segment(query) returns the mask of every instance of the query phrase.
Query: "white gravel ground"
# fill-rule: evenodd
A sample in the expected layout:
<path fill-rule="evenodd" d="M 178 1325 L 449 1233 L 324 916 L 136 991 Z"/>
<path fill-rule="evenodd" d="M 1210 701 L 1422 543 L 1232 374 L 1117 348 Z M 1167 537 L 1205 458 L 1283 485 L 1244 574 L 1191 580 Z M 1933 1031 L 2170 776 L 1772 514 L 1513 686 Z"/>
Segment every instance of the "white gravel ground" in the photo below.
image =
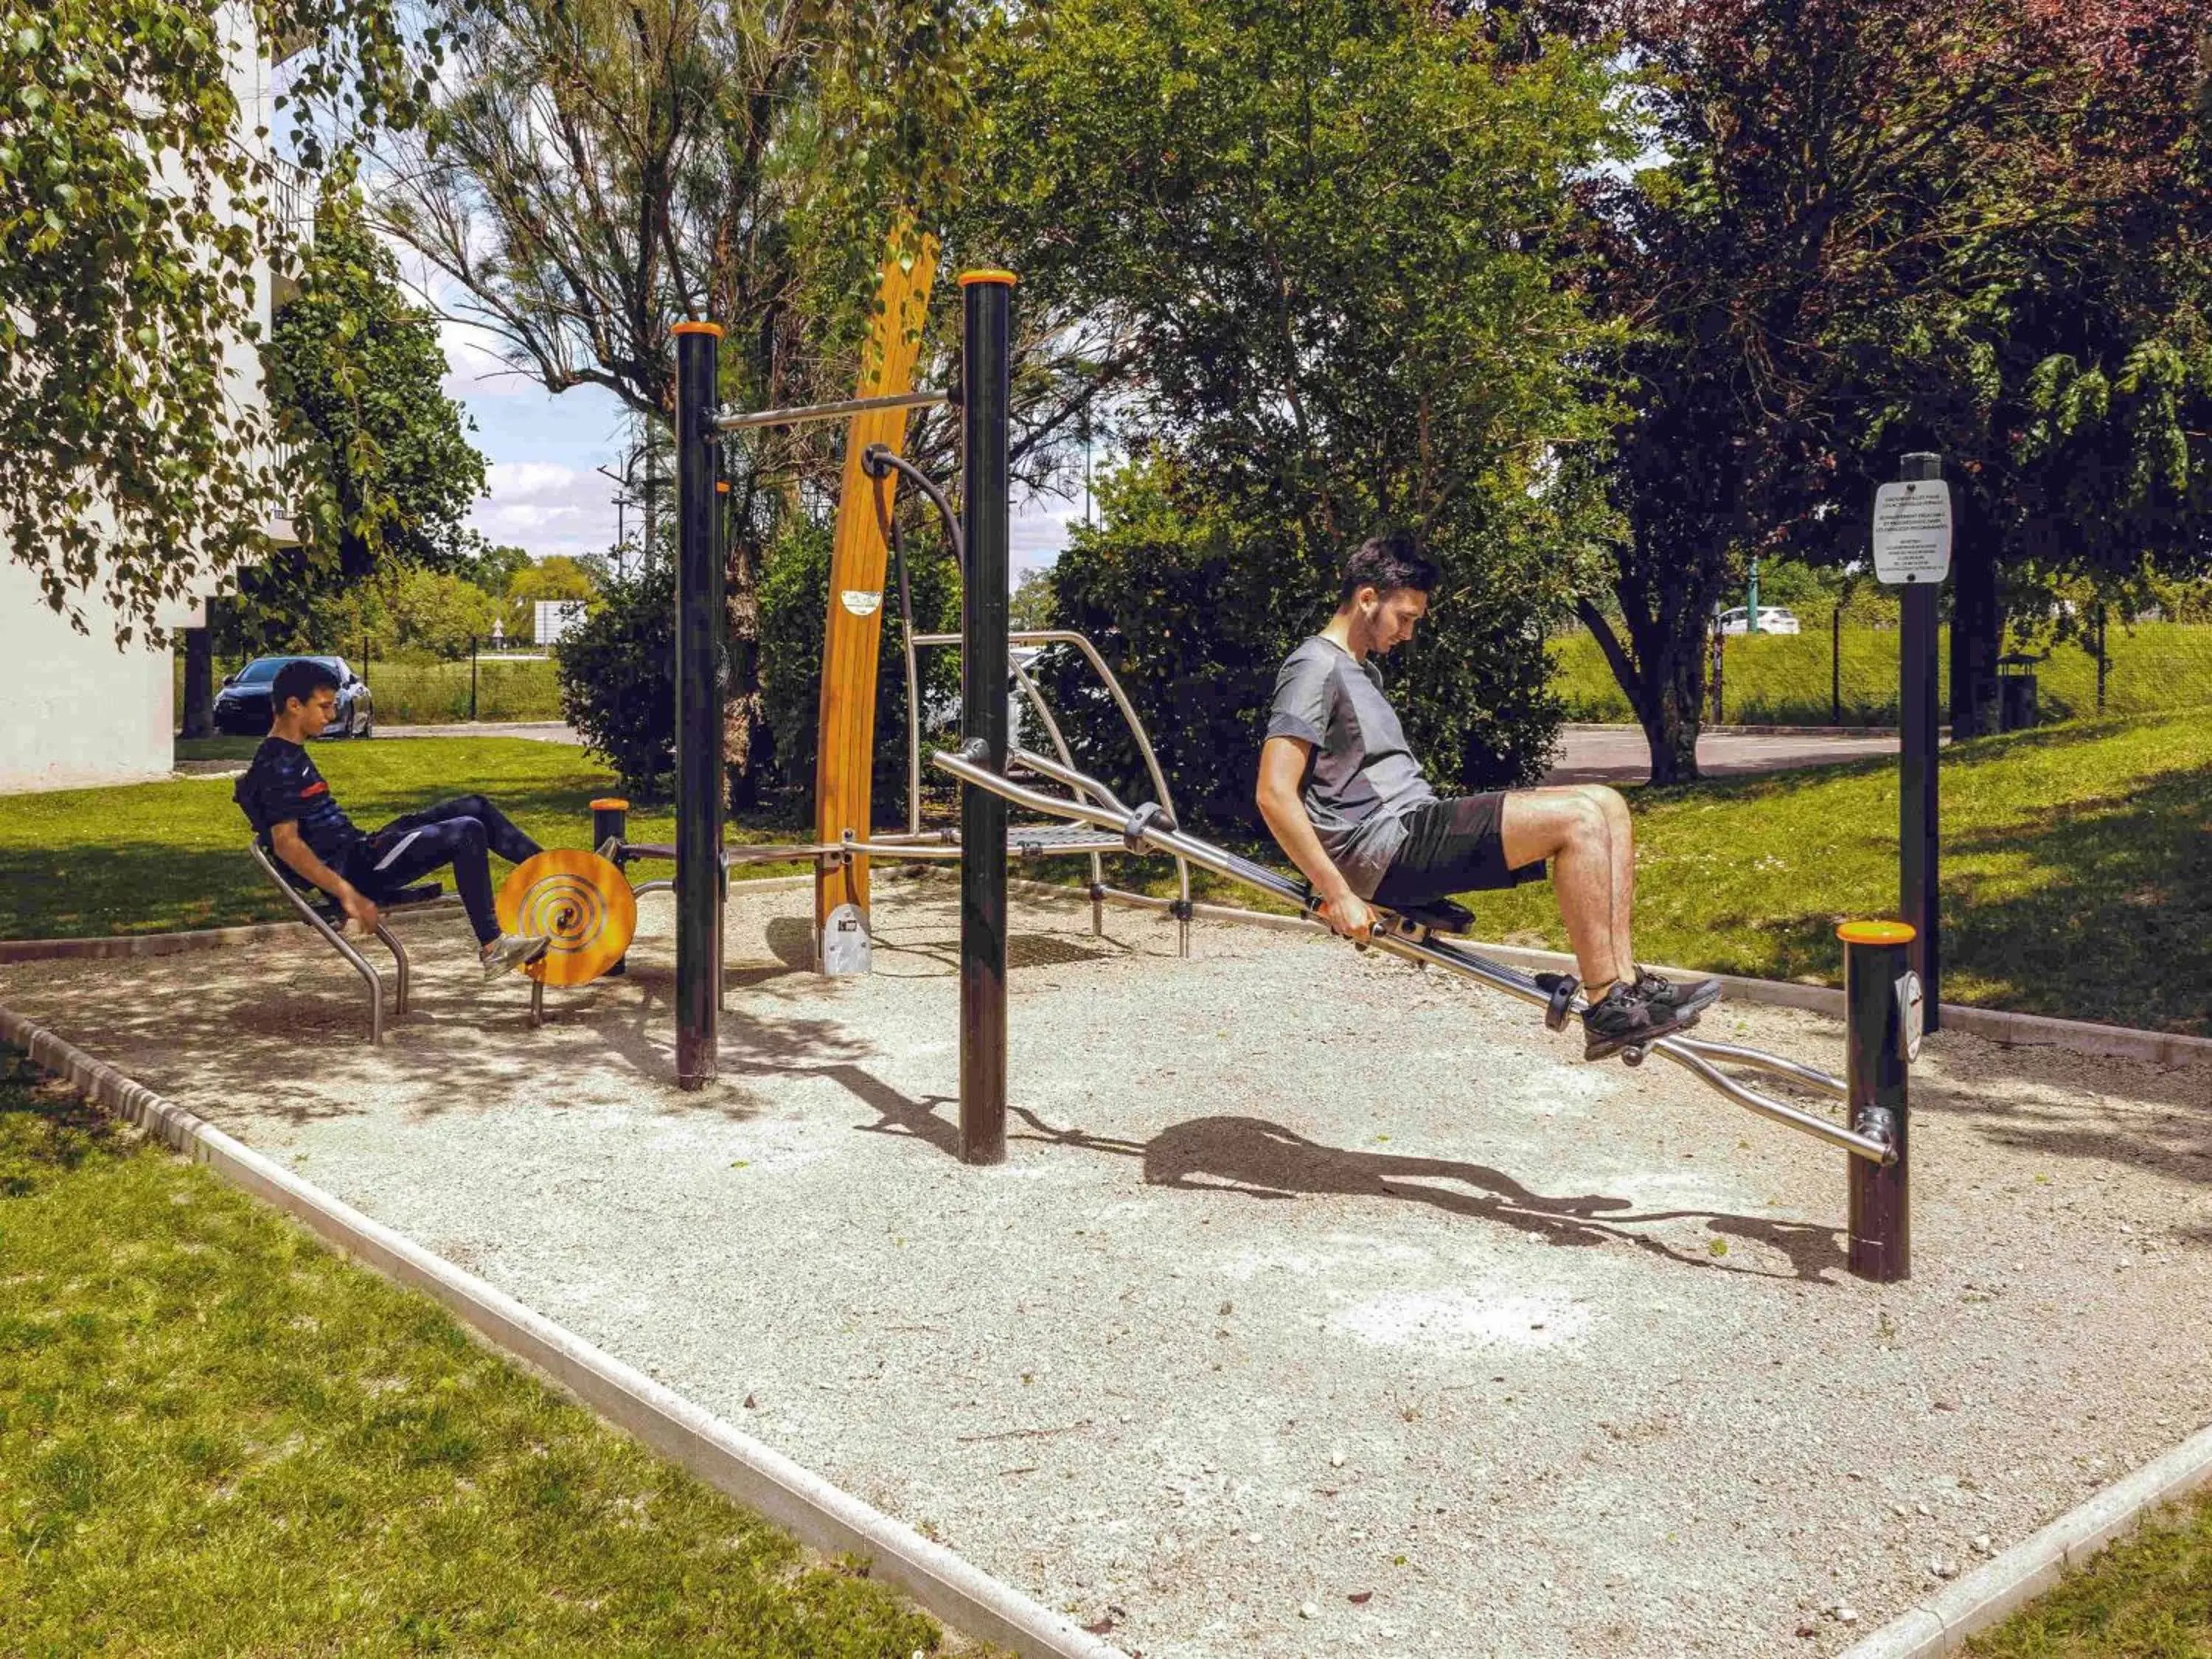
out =
<path fill-rule="evenodd" d="M 1034 1595 L 1152 1659 L 1339 1655 L 1617 1656 L 1828 1654 L 2212 1419 L 2204 1328 L 2212 1247 L 2212 1089 L 2205 1077 L 1938 1036 L 1915 1077 L 1916 1278 L 1877 1289 L 1842 1270 L 1843 1158 L 1721 1102 L 1672 1066 L 1583 1066 L 1522 1007 L 1321 939 L 1202 924 L 1186 962 L 1163 920 L 1118 910 L 1094 941 L 1085 906 L 1017 902 L 1012 997 L 1013 1140 L 1006 1167 L 970 1170 L 954 1159 L 957 938 L 950 884 L 879 877 L 876 975 L 832 983 L 807 972 L 806 893 L 740 890 L 732 906 L 723 1085 L 697 1096 L 672 1088 L 668 906 L 649 898 L 632 976 L 548 999 L 557 1023 L 531 1031 L 516 982 L 482 991 L 458 916 L 413 917 L 419 1007 L 382 1052 L 368 1048 L 352 981 L 319 946 L 0 969 L 0 998 Z M 1723 1007 L 1705 1026 L 1840 1070 L 1841 1029 L 1810 1015 Z"/>

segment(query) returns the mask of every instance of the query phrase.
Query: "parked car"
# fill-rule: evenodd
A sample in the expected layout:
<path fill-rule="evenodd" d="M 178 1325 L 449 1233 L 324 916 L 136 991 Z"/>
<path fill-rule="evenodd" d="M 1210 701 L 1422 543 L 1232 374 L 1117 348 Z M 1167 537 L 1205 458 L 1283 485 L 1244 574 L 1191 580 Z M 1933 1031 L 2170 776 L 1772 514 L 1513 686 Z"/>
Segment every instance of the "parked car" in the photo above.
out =
<path fill-rule="evenodd" d="M 1783 635 L 1796 635 L 1802 631 L 1799 620 L 1788 608 L 1763 606 L 1759 611 L 1759 632 Z M 1738 606 L 1722 611 L 1718 617 L 1719 631 L 1724 635 L 1741 635 L 1747 632 L 1747 607 Z"/>
<path fill-rule="evenodd" d="M 267 733 L 271 721 L 270 688 L 276 673 L 292 657 L 271 656 L 254 659 L 238 672 L 225 678 L 215 700 L 214 721 L 217 732 L 229 735 L 262 736 Z M 325 738 L 352 737 L 365 738 L 373 735 L 374 702 L 368 685 L 340 658 L 322 655 L 313 659 L 331 669 L 339 680 L 337 716 L 322 734 Z"/>

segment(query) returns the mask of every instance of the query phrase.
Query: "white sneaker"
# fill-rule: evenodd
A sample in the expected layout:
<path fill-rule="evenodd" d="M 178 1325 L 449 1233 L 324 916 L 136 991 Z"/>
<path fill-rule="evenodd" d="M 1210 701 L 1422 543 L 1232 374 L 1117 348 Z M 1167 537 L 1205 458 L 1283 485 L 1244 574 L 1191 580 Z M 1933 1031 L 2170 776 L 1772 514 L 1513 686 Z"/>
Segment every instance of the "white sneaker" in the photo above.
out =
<path fill-rule="evenodd" d="M 540 960 L 547 952 L 552 941 L 545 937 L 504 934 L 479 949 L 486 981 Z"/>

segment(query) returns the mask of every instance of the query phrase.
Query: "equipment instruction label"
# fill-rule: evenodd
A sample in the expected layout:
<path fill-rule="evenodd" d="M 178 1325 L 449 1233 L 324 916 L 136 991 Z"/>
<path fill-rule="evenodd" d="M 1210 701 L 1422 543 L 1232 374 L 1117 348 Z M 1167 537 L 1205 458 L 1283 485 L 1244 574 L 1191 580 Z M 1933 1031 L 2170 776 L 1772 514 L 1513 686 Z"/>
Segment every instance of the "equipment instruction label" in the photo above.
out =
<path fill-rule="evenodd" d="M 1948 575 L 1952 556 L 1953 526 L 1948 485 L 1941 479 L 1887 482 L 1877 489 L 1872 532 L 1872 555 L 1878 580 L 1884 584 L 1941 583 Z"/>

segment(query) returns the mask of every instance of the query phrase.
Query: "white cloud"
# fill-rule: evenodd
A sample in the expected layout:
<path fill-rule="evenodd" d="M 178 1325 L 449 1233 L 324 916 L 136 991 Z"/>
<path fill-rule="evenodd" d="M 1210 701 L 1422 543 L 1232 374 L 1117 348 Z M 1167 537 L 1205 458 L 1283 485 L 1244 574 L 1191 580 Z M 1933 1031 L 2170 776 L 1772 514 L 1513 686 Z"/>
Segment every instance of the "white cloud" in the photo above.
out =
<path fill-rule="evenodd" d="M 537 556 L 605 552 L 616 541 L 617 517 L 611 482 L 593 471 L 538 461 L 494 460 L 488 475 L 488 498 L 477 504 L 471 524 L 496 543 L 520 546 Z"/>
<path fill-rule="evenodd" d="M 446 394 L 459 400 L 473 400 L 489 397 L 546 396 L 542 386 L 532 377 L 514 369 L 497 353 L 494 337 L 477 325 L 447 316 L 439 322 L 439 337 L 448 367 L 441 385 Z"/>

